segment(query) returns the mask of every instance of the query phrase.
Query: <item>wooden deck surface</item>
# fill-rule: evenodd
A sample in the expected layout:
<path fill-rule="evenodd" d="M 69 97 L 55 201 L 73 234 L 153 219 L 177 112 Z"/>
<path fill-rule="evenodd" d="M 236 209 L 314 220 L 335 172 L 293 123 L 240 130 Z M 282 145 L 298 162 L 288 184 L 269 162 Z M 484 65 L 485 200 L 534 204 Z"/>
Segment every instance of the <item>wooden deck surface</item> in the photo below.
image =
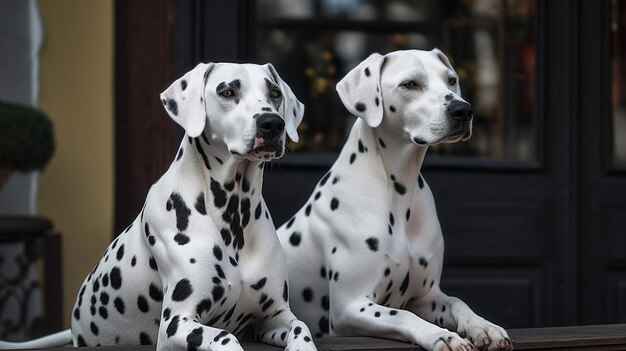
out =
<path fill-rule="evenodd" d="M 626 350 L 626 324 L 614 324 L 610 325 L 580 326 L 545 328 L 519 329 L 510 329 L 509 334 L 516 350 Z M 416 346 L 405 343 L 383 339 L 358 337 L 339 337 L 331 338 L 315 339 L 319 351 L 347 351 L 370 350 L 401 351 L 418 351 L 423 349 Z M 149 351 L 154 350 L 155 346 L 134 346 L 132 347 L 85 347 L 80 350 L 117 351 L 123 350 L 136 351 Z M 255 351 L 273 351 L 282 350 L 280 348 L 258 343 L 247 343 L 243 343 L 244 350 Z M 67 348 L 47 349 L 50 350 L 67 350 Z"/>

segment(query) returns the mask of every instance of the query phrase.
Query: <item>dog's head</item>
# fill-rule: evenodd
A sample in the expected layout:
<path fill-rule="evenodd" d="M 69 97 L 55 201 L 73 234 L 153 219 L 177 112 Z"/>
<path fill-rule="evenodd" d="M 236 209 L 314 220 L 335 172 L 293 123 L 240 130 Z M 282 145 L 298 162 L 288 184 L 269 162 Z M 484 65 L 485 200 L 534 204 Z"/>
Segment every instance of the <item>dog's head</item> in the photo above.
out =
<path fill-rule="evenodd" d="M 471 136 L 473 115 L 472 107 L 462 98 L 457 75 L 446 56 L 438 48 L 431 51 L 414 50 L 396 51 L 383 56 L 377 53 L 371 55 L 348 73 L 337 85 L 339 96 L 349 112 L 364 119 L 370 127 L 375 128 L 381 125 L 402 133 L 403 137 L 416 144 L 423 145 L 466 140 Z"/>
<path fill-rule="evenodd" d="M 297 128 L 304 114 L 304 106 L 295 96 L 288 85 L 282 80 L 272 65 L 217 63 L 201 63 L 177 80 L 160 95 L 163 104 L 171 118 L 184 128 L 188 136 L 194 138 L 205 132 L 212 145 L 223 145 L 232 155 L 253 160 L 277 158 L 284 153 L 286 135 L 294 141 L 298 141 Z"/>

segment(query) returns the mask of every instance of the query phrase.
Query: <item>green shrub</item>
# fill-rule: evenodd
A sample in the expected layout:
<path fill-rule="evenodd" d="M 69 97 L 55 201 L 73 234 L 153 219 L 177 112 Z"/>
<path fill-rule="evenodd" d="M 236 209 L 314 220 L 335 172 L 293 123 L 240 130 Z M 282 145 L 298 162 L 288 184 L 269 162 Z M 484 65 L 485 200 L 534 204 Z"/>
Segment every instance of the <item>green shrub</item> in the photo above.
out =
<path fill-rule="evenodd" d="M 0 102 L 0 168 L 19 171 L 39 170 L 43 169 L 53 155 L 54 149 L 54 139 L 52 123 L 49 119 L 43 112 L 33 108 L 21 105 Z"/>

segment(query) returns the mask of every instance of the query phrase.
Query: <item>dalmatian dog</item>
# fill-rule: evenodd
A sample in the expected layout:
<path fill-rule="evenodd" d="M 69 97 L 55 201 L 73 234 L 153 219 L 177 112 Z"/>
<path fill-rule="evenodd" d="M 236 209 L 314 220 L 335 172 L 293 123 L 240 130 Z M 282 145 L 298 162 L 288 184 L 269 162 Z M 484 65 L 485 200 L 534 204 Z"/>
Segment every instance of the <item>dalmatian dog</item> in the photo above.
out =
<path fill-rule="evenodd" d="M 339 96 L 349 112 L 358 117 L 336 162 L 319 182 L 305 205 L 278 230 L 279 239 L 287 253 L 291 288 L 290 302 L 295 314 L 311 327 L 316 336 L 370 336 L 400 340 L 417 344 L 427 350 L 512 350 L 512 343 L 505 330 L 477 315 L 460 299 L 448 296 L 439 287 L 443 264 L 444 242 L 431 190 L 419 172 L 429 145 L 467 140 L 472 134 L 472 108 L 461 96 L 457 75 L 446 56 L 438 48 L 431 51 L 412 50 L 392 52 L 386 55 L 373 54 L 346 75 L 337 85 Z"/>
<path fill-rule="evenodd" d="M 286 260 L 262 195 L 262 183 L 265 161 L 283 156 L 286 136 L 298 141 L 296 129 L 303 117 L 304 107 L 271 65 L 210 63 L 200 64 L 176 81 L 161 94 L 161 100 L 171 118 L 185 129 L 186 134 L 169 169 L 151 188 L 140 214 L 109 246 L 81 286 L 72 312 L 71 339 L 75 346 L 156 344 L 158 350 L 202 350 L 231 351 L 243 350 L 236 336 L 250 324 L 258 341 L 292 350 L 316 350 L 309 329 L 291 311 L 288 303 L 289 287 Z M 69 336 L 64 331 L 57 339 Z"/>

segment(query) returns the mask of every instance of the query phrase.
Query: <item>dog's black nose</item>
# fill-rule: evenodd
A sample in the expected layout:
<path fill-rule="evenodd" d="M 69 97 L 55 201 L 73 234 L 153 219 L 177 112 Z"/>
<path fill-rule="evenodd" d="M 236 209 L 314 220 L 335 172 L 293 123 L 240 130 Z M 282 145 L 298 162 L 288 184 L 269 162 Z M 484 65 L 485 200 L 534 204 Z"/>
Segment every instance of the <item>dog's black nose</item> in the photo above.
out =
<path fill-rule="evenodd" d="M 257 119 L 257 129 L 259 133 L 268 138 L 274 137 L 280 135 L 284 130 L 285 124 L 282 118 L 276 114 L 266 113 L 261 115 Z"/>
<path fill-rule="evenodd" d="M 448 106 L 446 111 L 449 116 L 458 121 L 463 122 L 470 121 L 473 117 L 473 110 L 471 106 L 467 103 L 459 100 L 453 100 Z"/>

